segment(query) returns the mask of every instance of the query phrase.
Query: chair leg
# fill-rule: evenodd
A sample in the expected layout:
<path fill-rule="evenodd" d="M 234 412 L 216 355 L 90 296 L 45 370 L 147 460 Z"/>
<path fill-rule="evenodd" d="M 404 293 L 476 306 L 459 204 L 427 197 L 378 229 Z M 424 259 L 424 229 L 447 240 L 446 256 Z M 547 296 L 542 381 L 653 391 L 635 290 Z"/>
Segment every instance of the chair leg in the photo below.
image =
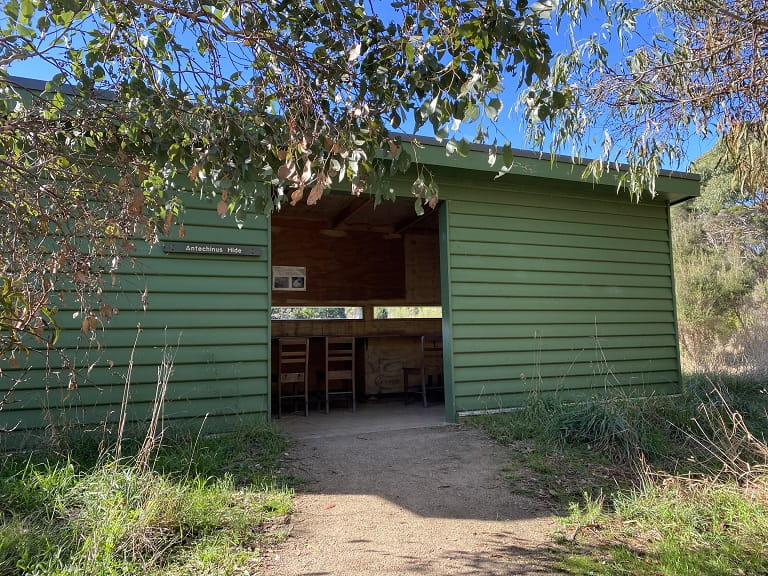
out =
<path fill-rule="evenodd" d="M 426 373 L 422 367 L 421 380 L 421 390 L 424 409 L 428 407 L 427 395 L 426 378 Z"/>

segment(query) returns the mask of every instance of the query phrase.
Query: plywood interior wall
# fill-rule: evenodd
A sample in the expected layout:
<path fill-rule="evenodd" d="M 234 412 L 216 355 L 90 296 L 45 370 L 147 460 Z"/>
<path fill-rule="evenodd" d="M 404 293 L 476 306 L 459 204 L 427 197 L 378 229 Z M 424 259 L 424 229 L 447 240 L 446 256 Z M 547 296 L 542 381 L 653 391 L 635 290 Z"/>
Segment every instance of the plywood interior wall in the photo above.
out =
<path fill-rule="evenodd" d="M 377 232 L 351 230 L 343 231 L 319 230 L 304 223 L 295 226 L 272 226 L 272 266 L 304 267 L 306 271 L 306 291 L 272 291 L 272 304 L 276 306 L 306 305 L 311 306 L 345 305 L 350 306 L 380 305 L 440 305 L 439 242 L 437 233 L 416 231 L 400 234 L 384 234 Z"/>
<path fill-rule="evenodd" d="M 404 247 L 406 294 L 406 305 L 440 305 L 440 282 L 439 239 L 436 230 L 434 233 L 414 233 L 406 234 L 403 239 Z"/>
<path fill-rule="evenodd" d="M 404 367 L 420 367 L 420 338 L 412 337 L 391 338 L 387 337 L 374 337 L 366 340 L 365 369 L 366 378 L 365 385 L 365 394 L 370 395 L 381 395 L 402 393 L 403 389 L 402 375 Z"/>

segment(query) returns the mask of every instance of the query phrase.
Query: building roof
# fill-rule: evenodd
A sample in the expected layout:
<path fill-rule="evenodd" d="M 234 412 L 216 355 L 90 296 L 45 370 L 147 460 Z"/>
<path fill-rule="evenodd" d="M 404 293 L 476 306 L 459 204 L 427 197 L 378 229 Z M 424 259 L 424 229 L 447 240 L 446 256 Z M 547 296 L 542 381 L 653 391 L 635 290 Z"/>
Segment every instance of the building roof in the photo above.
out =
<path fill-rule="evenodd" d="M 584 170 L 591 161 L 590 159 L 577 159 L 562 155 L 554 155 L 522 149 L 513 149 L 514 159 L 513 165 L 505 174 L 583 183 L 590 183 L 584 176 Z M 408 135 L 400 139 L 410 144 L 421 163 L 428 165 L 495 173 L 500 171 L 502 164 L 500 155 L 493 165 L 489 164 L 489 152 L 492 146 L 480 144 L 471 144 L 469 153 L 463 157 L 456 153 L 451 155 L 446 152 L 445 145 L 432 138 Z M 662 170 L 656 182 L 656 194 L 672 205 L 700 196 L 700 176 L 694 173 L 668 170 Z M 620 174 L 628 170 L 628 166 L 621 164 L 612 164 L 596 185 L 618 187 Z"/>

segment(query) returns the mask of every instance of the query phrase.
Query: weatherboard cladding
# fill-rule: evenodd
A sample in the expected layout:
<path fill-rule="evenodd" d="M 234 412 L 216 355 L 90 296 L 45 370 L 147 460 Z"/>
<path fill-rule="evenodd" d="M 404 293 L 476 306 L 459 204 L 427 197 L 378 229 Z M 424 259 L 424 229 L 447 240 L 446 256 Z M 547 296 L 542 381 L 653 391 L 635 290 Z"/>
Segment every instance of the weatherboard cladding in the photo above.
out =
<path fill-rule="evenodd" d="M 430 166 L 441 187 L 441 263 L 447 418 L 453 419 L 456 412 L 521 406 L 533 390 L 558 391 L 560 399 L 583 398 L 610 388 L 640 394 L 678 390 L 679 374 L 667 202 L 635 203 L 614 193 L 611 184 L 593 188 L 581 181 L 581 168 L 564 157 L 553 164 L 530 152 L 516 151 L 516 161 L 507 177 L 493 181 L 498 166 L 488 166 L 488 147 L 473 147 L 468 157 L 447 156 L 442 145 L 421 139 L 423 144 L 405 143 L 422 164 Z M 31 429 L 64 420 L 92 423 L 117 422 L 129 361 L 133 357 L 129 404 L 132 419 L 146 419 L 155 397 L 158 367 L 167 348 L 175 354 L 164 416 L 166 422 L 182 419 L 210 430 L 266 418 L 269 414 L 270 268 L 269 222 L 265 219 L 251 220 L 242 231 L 233 227 L 231 219 L 219 220 L 212 204 L 190 203 L 184 216 L 187 238 L 169 237 L 169 241 L 249 247 L 254 256 L 225 256 L 206 248 L 166 254 L 160 245 L 149 247 L 139 242 L 135 267 L 122 269 L 113 285 L 105 285 L 105 302 L 121 311 L 91 338 L 79 331 L 80 320 L 64 308 L 61 318 L 69 317 L 59 343 L 76 354 L 80 371 L 75 386 L 68 387 L 69 373 L 53 353 L 48 358 L 47 386 L 42 388 L 44 360 L 33 354 L 36 369 L 24 376 L 9 405 L 0 414 L 0 427 Z M 699 183 L 693 175 L 672 173 L 659 177 L 657 188 L 668 203 L 682 201 L 698 193 Z M 398 183 L 398 194 L 410 197 L 410 181 Z M 20 81 L 31 90 L 42 90 L 40 82 Z M 615 184 L 618 173 L 612 171 L 602 182 Z M 139 296 L 146 292 L 146 311 Z"/>
<path fill-rule="evenodd" d="M 28 376 L 15 395 L 12 410 L 5 415 L 6 425 L 22 420 L 22 428 L 31 429 L 57 423 L 117 423 L 129 361 L 133 357 L 133 367 L 130 378 L 129 419 L 146 421 L 154 402 L 160 364 L 165 350 L 173 354 L 173 372 L 169 381 L 164 413 L 166 425 L 184 418 L 185 424 L 211 431 L 267 419 L 269 414 L 269 229 L 266 217 L 258 219 L 239 231 L 229 219 L 219 219 L 213 206 L 205 203 L 188 206 L 183 217 L 187 235 L 181 241 L 175 231 L 168 240 L 204 244 L 214 243 L 260 249 L 260 256 L 231 256 L 207 253 L 163 253 L 162 244 L 137 243 L 135 265 L 123 267 L 112 282 L 106 281 L 104 301 L 120 311 L 90 337 L 79 330 L 81 318 L 72 319 L 72 311 L 62 311 L 61 318 L 67 320 L 60 342 L 70 351 L 75 351 L 80 370 L 75 389 L 68 389 L 68 372 L 59 369 L 61 363 L 52 355 L 47 391 L 41 389 L 42 372 Z M 86 375 L 85 367 L 92 364 L 94 368 Z"/>
<path fill-rule="evenodd" d="M 607 187 L 594 188 L 544 179 L 511 178 L 492 182 L 470 171 L 442 178 L 441 255 L 446 381 L 446 416 L 450 421 L 460 412 L 521 406 L 533 391 L 556 392 L 562 400 L 583 398 L 610 390 L 639 395 L 677 391 L 679 379 L 668 212 L 664 201 L 636 204 Z M 227 256 L 213 251 L 164 252 L 162 245 L 138 244 L 135 265 L 117 273 L 115 285 L 105 286 L 105 301 L 120 311 L 91 340 L 79 330 L 80 318 L 70 320 L 60 342 L 77 353 L 79 367 L 95 366 L 86 377 L 79 376 L 75 390 L 67 390 L 68 373 L 52 358 L 47 389 L 41 389 L 42 372 L 27 377 L 14 396 L 14 406 L 2 413 L 4 427 L 20 421 L 29 430 L 58 422 L 117 423 L 129 359 L 133 356 L 129 405 L 130 419 L 145 420 L 151 409 L 164 347 L 175 353 L 164 415 L 166 424 L 179 421 L 211 431 L 269 418 L 270 264 L 270 233 L 267 218 L 251 219 L 241 231 L 228 219 L 220 220 L 211 204 L 190 204 L 183 217 L 187 236 L 170 235 L 168 242 L 247 247 L 254 255 Z M 139 296 L 145 293 L 146 312 Z"/>
<path fill-rule="evenodd" d="M 447 293 L 451 308 L 445 331 L 450 332 L 452 356 L 448 359 L 456 412 L 514 407 L 524 404 L 532 392 L 557 393 L 559 399 L 585 398 L 608 391 L 641 394 L 675 391 L 679 383 L 679 370 L 667 206 L 662 202 L 636 204 L 607 190 L 582 191 L 560 188 L 543 180 L 537 188 L 520 186 L 459 192 L 458 188 L 446 191 L 448 242 L 444 253 L 447 260 Z"/>

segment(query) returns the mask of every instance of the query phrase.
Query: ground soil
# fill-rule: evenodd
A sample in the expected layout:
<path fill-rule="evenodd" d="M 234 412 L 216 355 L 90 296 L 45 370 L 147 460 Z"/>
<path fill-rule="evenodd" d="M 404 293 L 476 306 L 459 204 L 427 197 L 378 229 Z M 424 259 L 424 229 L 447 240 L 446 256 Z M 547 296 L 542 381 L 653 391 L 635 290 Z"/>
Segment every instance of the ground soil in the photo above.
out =
<path fill-rule="evenodd" d="M 286 472 L 304 480 L 298 485 L 294 511 L 289 524 L 290 536 L 282 543 L 265 552 L 265 576 L 304 576 L 485 575 L 537 575 L 558 573 L 552 566 L 552 533 L 559 527 L 548 502 L 516 493 L 503 469 L 510 461 L 509 448 L 495 444 L 480 432 L 466 426 L 448 425 L 434 427 L 332 435 L 294 441 L 286 457 Z"/>

